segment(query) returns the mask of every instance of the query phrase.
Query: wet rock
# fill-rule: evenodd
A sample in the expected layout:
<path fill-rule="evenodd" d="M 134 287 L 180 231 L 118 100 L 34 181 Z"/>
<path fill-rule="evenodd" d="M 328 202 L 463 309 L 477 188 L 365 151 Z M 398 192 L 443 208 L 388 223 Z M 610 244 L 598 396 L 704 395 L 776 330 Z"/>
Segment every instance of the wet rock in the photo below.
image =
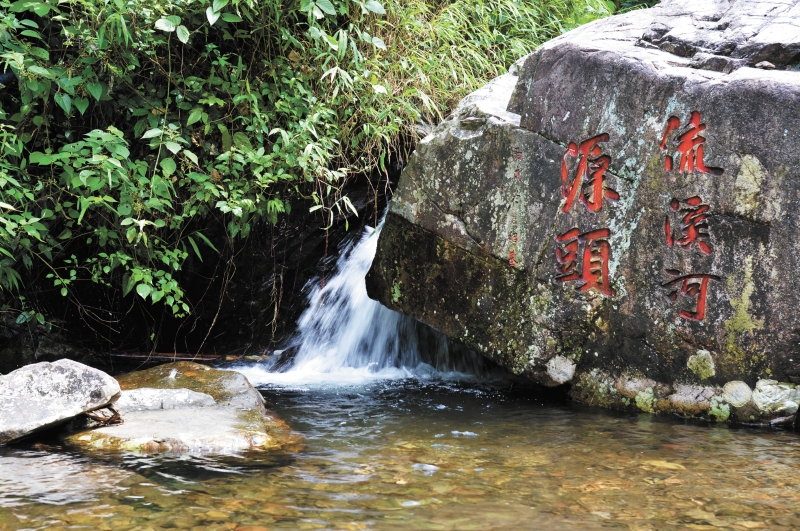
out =
<path fill-rule="evenodd" d="M 98 370 L 70 360 L 60 360 L 53 363 L 43 362 L 26 366 L 0 377 L 0 444 L 9 442 L 38 431 L 60 425 L 81 414 L 101 408 L 113 402 L 120 394 L 120 386 L 114 378 Z"/>
<path fill-rule="evenodd" d="M 800 401 L 800 390 L 796 389 L 794 384 L 781 383 L 773 380 L 761 380 L 757 383 L 752 397 L 754 402 L 761 412 L 765 414 L 774 414 L 780 417 L 793 415 L 797 412 Z"/>
<path fill-rule="evenodd" d="M 217 404 L 212 396 L 205 393 L 200 393 L 186 389 L 165 389 L 139 388 L 122 392 L 120 397 L 114 404 L 115 409 L 123 414 L 133 411 L 194 408 L 212 406 Z"/>
<path fill-rule="evenodd" d="M 242 374 L 231 371 L 224 371 L 189 362 L 176 362 L 121 376 L 119 381 L 123 391 L 119 403 L 123 424 L 74 432 L 64 437 L 66 443 L 85 449 L 101 449 L 124 450 L 143 453 L 158 452 L 174 452 L 196 454 L 237 454 L 245 451 L 272 449 L 297 443 L 297 439 L 284 422 L 265 408 L 262 397 Z"/>
<path fill-rule="evenodd" d="M 752 388 L 759 380 L 800 381 L 800 294 L 793 283 L 800 265 L 800 227 L 797 135 L 800 130 L 800 38 L 797 2 L 711 1 L 665 0 L 653 9 L 639 10 L 589 24 L 543 45 L 489 85 L 465 98 L 452 116 L 420 142 L 397 187 L 367 282 L 370 296 L 433 327 L 510 370 L 545 386 L 569 384 L 574 399 L 595 405 L 723 420 L 783 418 L 786 408 L 762 408 L 745 397 L 743 388 L 723 387 L 733 381 Z"/>
<path fill-rule="evenodd" d="M 725 384 L 723 388 L 723 399 L 735 407 L 741 407 L 750 402 L 752 395 L 752 391 L 748 385 L 744 382 L 738 381 L 733 381 Z"/>

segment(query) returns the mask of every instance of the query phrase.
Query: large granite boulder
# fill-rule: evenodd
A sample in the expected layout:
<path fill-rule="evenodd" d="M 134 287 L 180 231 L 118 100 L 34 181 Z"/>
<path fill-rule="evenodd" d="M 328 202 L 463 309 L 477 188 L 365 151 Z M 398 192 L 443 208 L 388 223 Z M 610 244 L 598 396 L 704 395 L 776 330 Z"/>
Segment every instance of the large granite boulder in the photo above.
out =
<path fill-rule="evenodd" d="M 60 425 L 83 413 L 101 408 L 111 403 L 119 396 L 120 387 L 116 380 L 103 372 L 71 360 L 64 359 L 53 363 L 43 362 L 26 366 L 0 377 L 0 444 L 6 443 L 36 432 Z"/>
<path fill-rule="evenodd" d="M 800 374 L 800 290 L 793 284 L 800 262 L 800 6 L 796 1 L 713 1 L 665 0 L 656 7 L 600 20 L 553 40 L 519 62 L 510 72 L 465 99 L 454 114 L 420 143 L 403 174 L 389 211 L 367 283 L 370 295 L 390 307 L 416 317 L 515 372 L 546 386 L 570 384 L 572 397 L 589 404 L 751 423 L 790 423 L 796 414 Z"/>
<path fill-rule="evenodd" d="M 299 442 L 297 437 L 282 420 L 266 409 L 261 395 L 242 374 L 232 371 L 217 370 L 203 365 L 189 362 L 175 362 L 118 377 L 123 392 L 115 405 L 121 414 L 124 423 L 69 433 L 64 436 L 65 443 L 84 449 L 124 450 L 139 453 L 167 452 L 197 454 L 237 454 L 248 451 L 274 449 Z"/>

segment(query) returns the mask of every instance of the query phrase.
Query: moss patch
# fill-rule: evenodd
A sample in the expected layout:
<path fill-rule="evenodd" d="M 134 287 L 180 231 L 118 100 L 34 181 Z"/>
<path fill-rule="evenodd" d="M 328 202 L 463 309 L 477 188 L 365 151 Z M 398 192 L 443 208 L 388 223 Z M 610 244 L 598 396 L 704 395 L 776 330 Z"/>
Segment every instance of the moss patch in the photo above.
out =
<path fill-rule="evenodd" d="M 715 369 L 714 362 L 710 353 L 705 350 L 699 350 L 695 355 L 690 356 L 687 362 L 687 366 L 699 379 L 707 379 L 713 377 L 715 374 Z"/>

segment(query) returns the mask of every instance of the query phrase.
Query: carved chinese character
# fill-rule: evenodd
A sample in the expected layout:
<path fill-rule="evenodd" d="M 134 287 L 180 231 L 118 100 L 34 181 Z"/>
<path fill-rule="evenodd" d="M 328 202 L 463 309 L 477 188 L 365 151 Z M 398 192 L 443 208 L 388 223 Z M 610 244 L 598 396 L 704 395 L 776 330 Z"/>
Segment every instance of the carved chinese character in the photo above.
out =
<path fill-rule="evenodd" d="M 515 250 L 512 249 L 509 253 L 509 266 L 514 268 L 517 264 L 515 257 Z"/>
<path fill-rule="evenodd" d="M 695 171 L 717 175 L 723 174 L 723 169 L 706 167 L 704 161 L 704 144 L 707 139 L 699 134 L 706 129 L 706 124 L 701 124 L 701 114 L 697 111 L 692 111 L 687 129 L 676 137 L 672 142 L 680 156 L 678 171 L 691 173 Z M 668 118 L 666 130 L 660 145 L 661 150 L 667 150 L 669 137 L 671 132 L 680 128 L 680 121 L 675 115 Z M 672 155 L 667 155 L 664 166 L 669 173 L 675 167 Z"/>
<path fill-rule="evenodd" d="M 611 248 L 608 239 L 610 235 L 609 229 L 600 229 L 581 234 L 578 229 L 574 228 L 561 235 L 557 235 L 556 240 L 561 245 L 556 248 L 557 268 L 560 275 L 555 279 L 559 282 L 578 281 L 577 289 L 584 291 L 596 289 L 606 296 L 615 296 L 615 292 L 611 287 L 610 283 L 608 266 Z M 584 252 L 579 253 L 581 245 Z"/>
<path fill-rule="evenodd" d="M 671 210 L 680 214 L 681 218 L 676 230 L 673 229 L 669 214 L 665 220 L 665 231 L 667 243 L 670 247 L 677 245 L 683 249 L 690 250 L 696 246 L 702 252 L 707 255 L 711 254 L 713 250 L 709 242 L 708 224 L 707 222 L 709 206 L 705 204 L 699 196 L 694 196 L 682 202 L 673 198 L 670 204 Z"/>
<path fill-rule="evenodd" d="M 568 212 L 577 198 L 593 212 L 597 212 L 601 210 L 604 198 L 614 201 L 619 200 L 619 195 L 616 191 L 606 187 L 606 172 L 609 167 L 611 160 L 610 156 L 603 154 L 602 150 L 598 144 L 609 140 L 609 135 L 604 133 L 582 142 L 579 146 L 571 141 L 562 159 L 561 171 L 562 175 L 562 196 L 567 200 L 562 211 Z M 578 164 L 574 176 L 570 179 L 567 163 L 567 157 L 579 157 Z"/>
<path fill-rule="evenodd" d="M 680 316 L 686 319 L 698 321 L 702 321 L 705 315 L 708 284 L 710 280 L 719 281 L 720 277 L 708 274 L 697 274 L 681 275 L 680 271 L 669 269 L 665 271 L 672 276 L 678 277 L 662 285 L 669 290 L 669 299 L 675 301 L 679 295 L 686 297 L 693 298 L 695 302 L 695 307 L 693 311 L 685 310 L 680 310 Z"/>
<path fill-rule="evenodd" d="M 512 158 L 515 162 L 514 177 L 521 183 L 521 171 L 519 166 L 519 162 L 521 162 L 523 158 L 522 150 L 518 147 L 514 147 L 512 150 Z"/>

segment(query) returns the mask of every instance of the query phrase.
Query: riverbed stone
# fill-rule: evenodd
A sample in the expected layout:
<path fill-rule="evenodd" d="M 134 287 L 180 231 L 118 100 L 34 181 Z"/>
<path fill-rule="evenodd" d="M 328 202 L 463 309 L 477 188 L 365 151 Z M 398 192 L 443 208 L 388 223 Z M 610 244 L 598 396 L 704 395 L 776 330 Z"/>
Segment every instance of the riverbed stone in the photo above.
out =
<path fill-rule="evenodd" d="M 216 369 L 190 362 L 175 362 L 118 377 L 123 392 L 119 402 L 123 423 L 94 429 L 76 431 L 65 436 L 65 443 L 85 449 L 125 450 L 140 453 L 164 452 L 198 454 L 225 454 L 232 455 L 255 450 L 272 450 L 298 443 L 299 439 L 282 420 L 266 408 L 262 397 L 242 373 Z"/>
<path fill-rule="evenodd" d="M 727 402 L 736 407 L 741 407 L 750 402 L 752 395 L 752 390 L 745 382 L 739 381 L 732 381 L 725 384 L 723 388 L 723 397 Z"/>
<path fill-rule="evenodd" d="M 370 296 L 431 326 L 516 373 L 545 386 L 569 385 L 574 399 L 597 405 L 726 420 L 740 419 L 734 403 L 726 400 L 722 388 L 731 381 L 754 387 L 759 380 L 800 383 L 800 292 L 794 284 L 800 269 L 800 149 L 800 5 L 791 1 L 663 0 L 658 6 L 594 22 L 548 42 L 487 86 L 464 99 L 454 113 L 419 143 L 404 172 L 390 206 L 367 283 Z M 625 394 L 632 373 L 656 383 Z M 758 408 L 760 421 L 792 408 Z M 575 367 L 565 372 L 564 358 Z"/>
<path fill-rule="evenodd" d="M 800 401 L 800 390 L 796 389 L 794 384 L 783 383 L 773 380 L 759 380 L 756 385 L 753 395 L 753 400 L 756 405 L 763 414 L 768 415 L 773 414 L 779 417 L 783 417 L 793 415 L 797 412 Z"/>
<path fill-rule="evenodd" d="M 139 411 L 173 409 L 183 409 L 213 406 L 217 403 L 211 395 L 186 389 L 169 389 L 140 388 L 122 391 L 120 397 L 114 404 L 115 409 L 123 414 L 133 411 Z"/>
<path fill-rule="evenodd" d="M 28 365 L 0 377 L 0 444 L 10 442 L 33 433 L 60 425 L 83 413 L 101 408 L 111 403 L 119 396 L 120 386 L 114 378 L 101 371 L 71 360 L 63 359 L 53 363 L 43 362 Z"/>

